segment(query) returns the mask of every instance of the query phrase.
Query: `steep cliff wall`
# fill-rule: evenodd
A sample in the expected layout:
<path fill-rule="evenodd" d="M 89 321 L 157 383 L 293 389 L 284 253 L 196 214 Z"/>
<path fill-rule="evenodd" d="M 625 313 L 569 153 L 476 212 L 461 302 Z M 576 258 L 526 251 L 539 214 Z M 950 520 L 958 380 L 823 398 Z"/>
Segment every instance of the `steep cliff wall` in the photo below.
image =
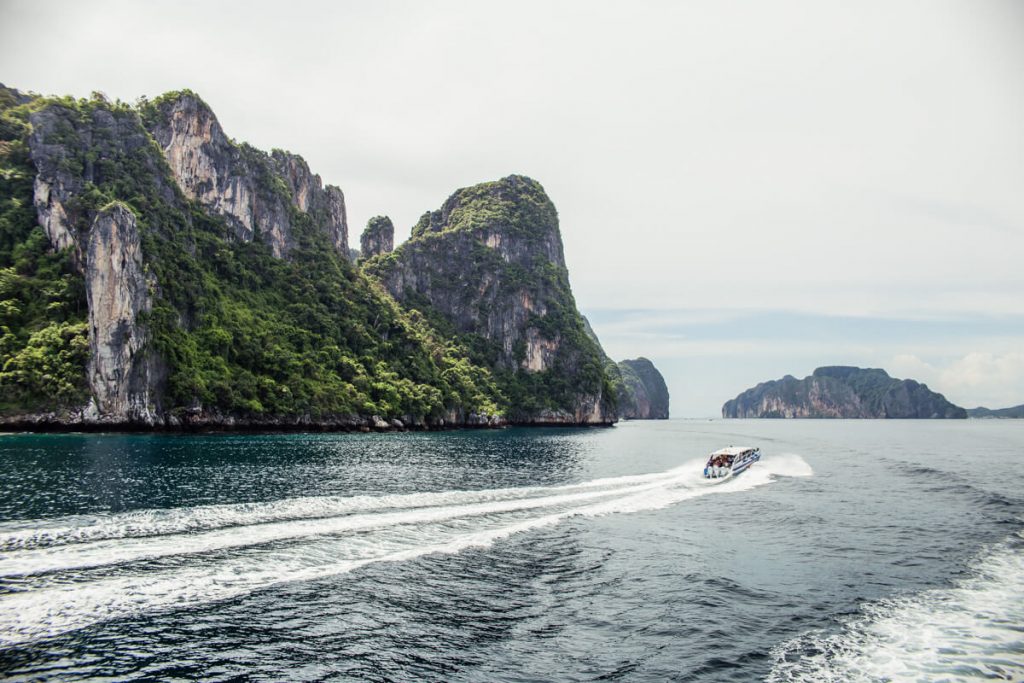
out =
<path fill-rule="evenodd" d="M 126 205 L 115 203 L 99 211 L 89 231 L 85 251 L 85 276 L 89 315 L 90 356 L 87 371 L 93 402 L 88 413 L 89 420 L 154 424 L 159 420 L 163 373 L 163 362 L 148 351 L 149 331 L 139 318 L 151 310 L 150 290 L 155 284 L 145 275 L 140 235 L 134 214 Z"/>
<path fill-rule="evenodd" d="M 781 379 L 760 384 L 724 404 L 722 412 L 724 418 L 966 418 L 966 410 L 950 403 L 940 394 L 930 391 L 927 386 L 912 380 L 901 380 L 890 377 L 884 370 L 836 366 L 819 368 L 810 376 L 800 380 L 788 375 Z"/>
<path fill-rule="evenodd" d="M 337 250 L 347 257 L 348 251 L 347 219 L 343 193 L 335 186 L 323 187 L 320 177 L 312 173 L 302 157 L 278 150 L 268 155 L 248 145 L 235 143 L 226 136 L 211 109 L 198 97 L 188 91 L 164 96 L 146 106 L 143 111 L 148 129 L 160 146 L 176 181 L 185 195 L 229 221 L 239 239 L 250 242 L 257 234 L 269 244 L 275 256 L 285 257 L 294 245 L 292 207 L 303 213 L 312 215 L 326 232 Z"/>
<path fill-rule="evenodd" d="M 569 285 L 556 209 L 538 182 L 520 175 L 455 191 L 439 210 L 425 214 L 413 229 L 411 238 L 392 253 L 369 260 L 364 268 L 380 280 L 392 296 L 465 341 L 473 350 L 473 359 L 494 369 L 516 422 L 602 424 L 616 421 L 615 400 L 602 360 L 603 351 L 587 334 Z"/>
<path fill-rule="evenodd" d="M 632 360 L 621 361 L 618 365 L 622 380 L 619 396 L 619 415 L 625 419 L 669 419 L 669 392 L 663 377 L 651 361 L 643 357 Z"/>
<path fill-rule="evenodd" d="M 90 400 L 75 418 L 85 423 L 125 423 L 154 424 L 159 413 L 164 364 L 147 347 L 148 330 L 139 317 L 150 310 L 152 281 L 144 275 L 140 233 L 133 213 L 123 203 L 110 203 L 100 208 L 94 188 L 111 180 L 111 159 L 134 157 L 149 147 L 150 141 L 137 124 L 137 118 L 126 112 L 101 108 L 83 112 L 55 105 L 35 111 L 28 116 L 32 132 L 28 139 L 29 156 L 35 168 L 34 203 L 38 220 L 53 250 L 67 252 L 84 283 L 88 313 L 89 354 L 85 372 Z M 138 163 L 137 172 L 151 174 L 155 195 L 173 203 L 176 194 L 160 172 L 158 162 Z"/>

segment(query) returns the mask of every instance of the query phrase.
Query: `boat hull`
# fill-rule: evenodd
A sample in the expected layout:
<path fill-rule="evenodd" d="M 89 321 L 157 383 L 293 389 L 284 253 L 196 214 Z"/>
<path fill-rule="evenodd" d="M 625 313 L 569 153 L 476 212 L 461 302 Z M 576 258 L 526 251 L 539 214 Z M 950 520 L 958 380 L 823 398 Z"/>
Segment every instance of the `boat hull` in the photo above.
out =
<path fill-rule="evenodd" d="M 706 466 L 703 475 L 705 480 L 712 483 L 719 483 L 733 478 L 746 470 L 756 462 L 760 460 L 761 456 L 759 449 L 752 450 L 752 452 L 738 456 L 734 460 L 732 464 L 725 473 L 714 476 L 710 466 Z"/>

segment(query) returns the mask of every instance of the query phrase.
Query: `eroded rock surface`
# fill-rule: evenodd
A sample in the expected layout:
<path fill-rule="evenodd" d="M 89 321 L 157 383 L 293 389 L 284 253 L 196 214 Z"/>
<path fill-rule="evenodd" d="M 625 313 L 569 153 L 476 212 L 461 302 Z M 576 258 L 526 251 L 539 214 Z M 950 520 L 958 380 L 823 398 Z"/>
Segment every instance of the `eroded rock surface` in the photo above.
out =
<path fill-rule="evenodd" d="M 151 309 L 150 284 L 144 273 L 141 243 L 134 214 L 122 204 L 115 204 L 98 214 L 88 234 L 85 263 L 86 291 L 89 305 L 90 357 L 87 373 L 94 403 L 96 419 L 152 424 L 156 420 L 158 409 L 159 364 L 147 353 L 148 332 L 139 317 Z"/>
<path fill-rule="evenodd" d="M 312 173 L 302 157 L 279 150 L 268 155 L 246 144 L 236 144 L 226 136 L 212 110 L 197 97 L 188 92 L 156 104 L 156 114 L 150 121 L 150 131 L 160 146 L 176 181 L 185 195 L 225 218 L 232 224 L 239 239 L 251 242 L 257 235 L 269 244 L 275 256 L 285 257 L 295 244 L 293 208 L 313 217 L 326 233 L 339 253 L 348 254 L 347 218 L 343 193 L 335 186 L 323 187 L 320 177 Z"/>

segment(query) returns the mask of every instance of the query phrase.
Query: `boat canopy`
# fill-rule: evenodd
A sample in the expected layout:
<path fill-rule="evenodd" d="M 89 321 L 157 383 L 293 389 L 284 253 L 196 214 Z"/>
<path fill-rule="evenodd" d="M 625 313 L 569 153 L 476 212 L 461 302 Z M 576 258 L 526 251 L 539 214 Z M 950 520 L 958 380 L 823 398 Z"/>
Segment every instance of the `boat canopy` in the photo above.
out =
<path fill-rule="evenodd" d="M 737 456 L 756 450 L 754 447 L 738 447 L 732 446 L 730 447 L 720 449 L 711 453 L 711 457 L 722 455 Z"/>

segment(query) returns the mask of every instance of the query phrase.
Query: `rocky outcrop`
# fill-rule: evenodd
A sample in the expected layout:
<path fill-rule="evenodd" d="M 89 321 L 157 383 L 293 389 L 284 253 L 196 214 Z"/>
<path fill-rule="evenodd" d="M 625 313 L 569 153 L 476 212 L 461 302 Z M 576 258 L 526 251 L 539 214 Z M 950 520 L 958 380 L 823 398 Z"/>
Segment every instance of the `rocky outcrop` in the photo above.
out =
<path fill-rule="evenodd" d="M 360 257 L 366 259 L 377 255 L 390 253 L 394 247 L 394 227 L 390 218 L 386 216 L 377 216 L 370 219 L 360 238 Z"/>
<path fill-rule="evenodd" d="M 722 416 L 729 418 L 966 418 L 966 411 L 916 381 L 895 379 L 880 369 L 864 369 L 846 366 L 817 368 L 812 375 L 800 380 L 788 375 L 780 380 L 766 382 L 746 391 L 723 405 Z"/>
<path fill-rule="evenodd" d="M 509 177 L 456 191 L 439 210 L 425 214 L 413 229 L 411 238 L 386 257 L 367 262 L 367 271 L 378 278 L 395 299 L 442 323 L 467 341 L 492 368 L 506 378 L 506 387 L 512 395 L 528 384 L 531 392 L 545 394 L 536 404 L 516 414 L 514 421 L 533 423 L 607 424 L 616 421 L 615 396 L 609 396 L 600 346 L 589 337 L 570 290 L 556 209 L 538 182 L 522 176 Z"/>
<path fill-rule="evenodd" d="M 293 204 L 298 210 L 313 217 L 326 233 L 332 244 L 338 252 L 344 255 L 348 255 L 348 237 L 347 214 L 344 194 L 339 187 L 331 185 L 322 186 L 321 176 L 312 173 L 308 165 L 302 157 L 275 148 L 271 155 L 277 174 L 284 179 L 290 192 Z"/>
<path fill-rule="evenodd" d="M 145 276 L 140 236 L 134 214 L 122 204 L 114 204 L 99 212 L 89 232 L 85 252 L 85 275 L 89 320 L 90 357 L 87 374 L 93 402 L 87 415 L 88 420 L 153 424 L 157 419 L 162 364 L 147 352 L 148 332 L 139 317 L 151 308 L 150 289 L 152 285 Z"/>
<path fill-rule="evenodd" d="M 301 157 L 276 149 L 271 156 L 244 144 L 236 144 L 226 136 L 212 111 L 204 102 L 192 93 L 184 92 L 162 98 L 150 106 L 147 122 L 150 131 L 160 146 L 175 179 L 185 196 L 228 220 L 239 240 L 250 241 L 257 237 L 267 242 L 276 257 L 285 257 L 295 244 L 293 208 L 312 216 L 339 252 L 348 255 L 347 221 L 344 197 L 340 189 L 332 186 L 323 187 L 320 177 L 312 173 Z"/>
<path fill-rule="evenodd" d="M 642 357 L 634 360 L 624 360 L 617 364 L 622 378 L 619 394 L 619 415 L 624 419 L 669 419 L 669 392 L 663 377 L 651 361 Z"/>

